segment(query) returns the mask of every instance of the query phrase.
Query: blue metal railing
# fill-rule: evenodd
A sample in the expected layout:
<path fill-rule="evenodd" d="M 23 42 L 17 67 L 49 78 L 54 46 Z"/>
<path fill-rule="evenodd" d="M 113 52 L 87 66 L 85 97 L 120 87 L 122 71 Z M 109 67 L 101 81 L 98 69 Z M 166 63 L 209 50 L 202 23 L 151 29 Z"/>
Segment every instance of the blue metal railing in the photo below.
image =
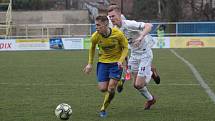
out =
<path fill-rule="evenodd" d="M 152 35 L 156 36 L 156 33 L 158 26 L 162 24 L 166 26 L 166 31 L 165 29 L 166 36 L 215 36 L 215 22 L 169 22 L 165 23 L 165 22 L 163 23 L 153 23 L 153 29 L 151 33 Z"/>

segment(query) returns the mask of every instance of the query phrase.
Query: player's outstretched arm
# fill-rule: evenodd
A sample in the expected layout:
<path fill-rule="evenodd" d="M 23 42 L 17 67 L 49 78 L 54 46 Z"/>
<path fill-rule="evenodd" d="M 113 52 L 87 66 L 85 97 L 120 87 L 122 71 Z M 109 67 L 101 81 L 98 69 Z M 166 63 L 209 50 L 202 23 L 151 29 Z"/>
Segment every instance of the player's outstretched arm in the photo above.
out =
<path fill-rule="evenodd" d="M 92 67 L 94 66 L 92 66 L 95 53 L 96 46 L 96 42 L 95 44 L 94 39 L 91 39 L 92 43 L 90 48 L 89 49 L 89 58 L 87 66 L 83 69 L 83 72 L 87 74 L 88 74 L 92 71 Z"/>
<path fill-rule="evenodd" d="M 153 25 L 150 23 L 145 23 L 143 31 L 140 33 L 140 36 L 144 37 L 146 35 L 150 33 L 148 32 L 151 32 Z"/>
<path fill-rule="evenodd" d="M 134 45 L 136 47 L 137 47 L 141 44 L 140 43 L 147 34 L 149 34 L 149 32 L 150 32 L 152 28 L 152 24 L 150 23 L 145 23 L 144 28 L 142 32 L 140 32 L 140 36 L 136 39 L 135 38 Z"/>

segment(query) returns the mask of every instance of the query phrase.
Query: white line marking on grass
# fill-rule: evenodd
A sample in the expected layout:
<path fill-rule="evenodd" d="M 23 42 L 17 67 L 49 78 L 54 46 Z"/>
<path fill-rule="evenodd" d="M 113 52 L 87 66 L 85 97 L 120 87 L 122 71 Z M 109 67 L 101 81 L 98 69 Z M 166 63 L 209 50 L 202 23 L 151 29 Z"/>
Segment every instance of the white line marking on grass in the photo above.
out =
<path fill-rule="evenodd" d="M 201 84 L 190 84 L 192 83 L 188 84 L 189 83 L 185 84 L 182 84 L 173 83 L 169 84 L 164 84 L 162 85 L 175 86 L 199 86 Z M 158 84 L 154 84 L 152 85 L 156 85 Z M 151 84 L 150 83 L 150 85 L 151 85 Z M 159 83 L 159 85 L 160 85 L 160 84 Z"/>
<path fill-rule="evenodd" d="M 207 85 L 203 79 L 200 74 L 191 63 L 179 55 L 178 53 L 171 49 L 170 51 L 174 54 L 177 56 L 175 57 L 177 57 L 185 63 L 191 70 L 194 75 L 201 86 L 206 92 L 210 98 L 211 98 L 215 105 L 215 95 L 208 85 Z"/>

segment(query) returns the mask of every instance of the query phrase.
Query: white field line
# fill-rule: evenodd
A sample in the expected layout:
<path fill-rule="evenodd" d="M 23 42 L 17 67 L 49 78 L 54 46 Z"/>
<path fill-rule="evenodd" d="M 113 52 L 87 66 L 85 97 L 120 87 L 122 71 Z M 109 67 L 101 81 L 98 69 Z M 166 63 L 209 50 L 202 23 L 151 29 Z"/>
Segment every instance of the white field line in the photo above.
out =
<path fill-rule="evenodd" d="M 191 70 L 196 79 L 199 83 L 201 86 L 212 100 L 214 103 L 215 105 L 215 94 L 214 93 L 207 84 L 201 76 L 200 74 L 192 64 L 188 61 L 182 57 L 177 53 L 173 50 L 171 49 L 170 51 L 177 57 L 185 63 Z"/>

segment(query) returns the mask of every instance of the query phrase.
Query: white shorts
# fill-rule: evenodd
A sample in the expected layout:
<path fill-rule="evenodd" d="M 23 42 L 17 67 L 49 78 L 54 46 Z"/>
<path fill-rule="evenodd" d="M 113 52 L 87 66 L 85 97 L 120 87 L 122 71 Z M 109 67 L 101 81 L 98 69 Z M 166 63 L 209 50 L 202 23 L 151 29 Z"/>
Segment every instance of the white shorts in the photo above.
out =
<path fill-rule="evenodd" d="M 148 56 L 144 55 L 140 56 L 141 55 L 134 55 L 129 58 L 129 60 L 128 65 L 131 72 L 136 72 L 138 73 L 137 76 L 146 77 L 146 82 L 148 83 L 151 79 L 152 73 L 151 69 L 151 65 L 153 57 L 153 55 L 149 54 Z"/>

